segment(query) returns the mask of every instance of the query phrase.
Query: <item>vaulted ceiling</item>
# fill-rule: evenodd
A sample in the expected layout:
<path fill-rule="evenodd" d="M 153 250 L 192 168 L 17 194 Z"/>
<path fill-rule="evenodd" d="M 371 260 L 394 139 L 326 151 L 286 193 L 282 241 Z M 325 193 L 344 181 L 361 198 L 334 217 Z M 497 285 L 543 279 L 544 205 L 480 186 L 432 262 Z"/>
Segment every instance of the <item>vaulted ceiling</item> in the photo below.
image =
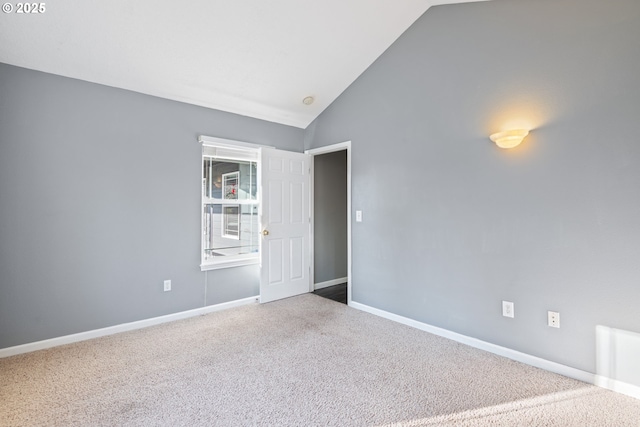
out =
<path fill-rule="evenodd" d="M 44 13 L 19 14 L 16 9 L 0 15 L 0 62 L 97 83 L 298 127 L 305 128 L 333 101 L 418 18 L 431 6 L 448 3 L 462 3 L 466 0 L 193 0 L 187 2 L 163 0 L 59 0 L 44 3 Z M 313 96 L 313 103 L 305 105 L 302 99 Z"/>

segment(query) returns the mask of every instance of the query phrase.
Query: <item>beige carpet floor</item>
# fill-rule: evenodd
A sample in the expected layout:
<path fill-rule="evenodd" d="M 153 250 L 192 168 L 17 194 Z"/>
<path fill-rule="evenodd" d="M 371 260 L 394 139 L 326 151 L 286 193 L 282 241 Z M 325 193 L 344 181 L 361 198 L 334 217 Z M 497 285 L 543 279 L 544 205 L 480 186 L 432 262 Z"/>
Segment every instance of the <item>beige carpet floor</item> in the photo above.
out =
<path fill-rule="evenodd" d="M 640 401 L 516 362 L 359 311 L 311 294 L 262 305 L 251 305 L 148 328 L 41 351 L 0 359 L 0 426 L 581 426 L 640 426 Z"/>

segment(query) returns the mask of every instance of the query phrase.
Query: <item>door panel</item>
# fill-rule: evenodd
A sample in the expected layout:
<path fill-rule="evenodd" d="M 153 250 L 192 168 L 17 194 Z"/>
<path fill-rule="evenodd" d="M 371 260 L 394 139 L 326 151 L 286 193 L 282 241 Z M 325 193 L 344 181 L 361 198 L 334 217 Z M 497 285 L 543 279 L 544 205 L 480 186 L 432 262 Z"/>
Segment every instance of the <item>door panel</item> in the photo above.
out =
<path fill-rule="evenodd" d="M 289 162 L 290 167 L 289 168 L 289 172 L 292 174 L 298 175 L 302 175 L 304 174 L 304 170 L 305 162 L 300 160 L 296 160 L 290 159 Z"/>
<path fill-rule="evenodd" d="M 268 243 L 269 258 L 268 269 L 268 285 L 275 285 L 283 282 L 284 274 L 284 260 L 283 239 L 270 239 Z"/>
<path fill-rule="evenodd" d="M 291 255 L 290 260 L 290 275 L 291 279 L 302 279 L 304 276 L 304 252 L 303 248 L 304 242 L 302 238 L 295 237 L 290 240 L 290 251 Z"/>
<path fill-rule="evenodd" d="M 269 224 L 282 224 L 283 220 L 283 214 L 282 216 L 284 205 L 284 183 L 279 180 L 273 180 L 268 183 L 268 194 L 270 199 L 268 207 L 268 212 Z"/>
<path fill-rule="evenodd" d="M 296 295 L 310 291 L 310 220 L 310 178 L 309 174 L 310 156 L 305 154 L 264 148 L 261 153 L 261 166 L 262 200 L 261 204 L 262 212 L 261 221 L 263 230 L 260 254 L 261 260 L 260 302 L 267 302 Z"/>
<path fill-rule="evenodd" d="M 305 202 L 304 197 L 305 196 L 303 183 L 299 183 L 290 183 L 290 195 L 291 199 L 290 204 L 290 220 L 292 224 L 302 224 L 304 221 L 303 213 L 304 215 L 304 206 Z"/>
<path fill-rule="evenodd" d="M 268 163 L 269 167 L 269 171 L 279 172 L 283 172 L 283 168 L 284 160 L 285 159 L 272 157 L 273 158 L 269 158 Z"/>

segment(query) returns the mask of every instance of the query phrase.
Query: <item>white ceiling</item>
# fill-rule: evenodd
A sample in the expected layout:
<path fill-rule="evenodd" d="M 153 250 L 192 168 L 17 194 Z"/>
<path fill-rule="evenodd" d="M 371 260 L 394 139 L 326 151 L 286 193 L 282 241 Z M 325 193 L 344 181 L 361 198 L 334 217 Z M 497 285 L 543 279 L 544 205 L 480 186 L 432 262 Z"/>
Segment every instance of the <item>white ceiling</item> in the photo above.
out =
<path fill-rule="evenodd" d="M 45 2 L 46 10 L 41 14 L 0 13 L 0 62 L 120 88 L 298 127 L 305 128 L 336 98 L 419 17 L 432 5 L 483 0 L 190 0 L 57 0 Z M 315 101 L 310 107 L 301 103 L 305 96 L 313 96 Z"/>

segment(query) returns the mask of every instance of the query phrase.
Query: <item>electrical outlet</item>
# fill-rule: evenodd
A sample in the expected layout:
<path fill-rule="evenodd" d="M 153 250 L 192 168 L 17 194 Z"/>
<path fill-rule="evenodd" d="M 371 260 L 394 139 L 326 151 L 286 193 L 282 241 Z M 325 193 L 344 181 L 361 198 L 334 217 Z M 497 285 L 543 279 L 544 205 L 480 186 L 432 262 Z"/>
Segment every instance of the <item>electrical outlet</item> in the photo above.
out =
<path fill-rule="evenodd" d="M 506 317 L 514 318 L 514 303 L 512 302 L 506 301 L 502 301 L 502 314 L 505 318 Z"/>
<path fill-rule="evenodd" d="M 558 312 L 548 311 L 548 326 L 556 328 L 560 328 L 560 315 Z"/>
<path fill-rule="evenodd" d="M 164 280 L 164 291 L 171 291 L 171 280 Z"/>
<path fill-rule="evenodd" d="M 362 222 L 362 212 L 361 210 L 357 210 L 356 213 L 356 222 Z"/>

